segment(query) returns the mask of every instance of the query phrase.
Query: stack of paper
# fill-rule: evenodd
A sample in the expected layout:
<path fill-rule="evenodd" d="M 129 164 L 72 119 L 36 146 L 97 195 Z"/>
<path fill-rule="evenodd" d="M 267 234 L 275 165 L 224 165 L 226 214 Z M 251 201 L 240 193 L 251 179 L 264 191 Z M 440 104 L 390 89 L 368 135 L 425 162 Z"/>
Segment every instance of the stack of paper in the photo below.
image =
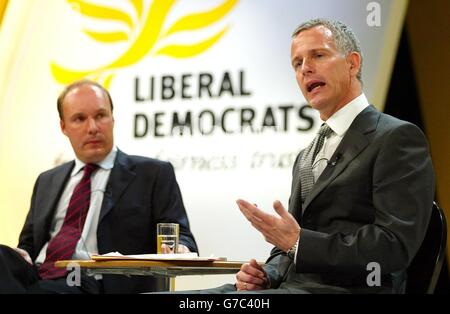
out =
<path fill-rule="evenodd" d="M 199 257 L 197 253 L 189 253 L 153 254 L 124 255 L 118 252 L 111 252 L 106 254 L 100 255 L 91 255 L 91 260 L 128 260 L 132 259 L 139 260 L 175 260 L 198 261 L 222 261 L 226 260 L 226 258 L 210 256 L 211 257 Z"/>

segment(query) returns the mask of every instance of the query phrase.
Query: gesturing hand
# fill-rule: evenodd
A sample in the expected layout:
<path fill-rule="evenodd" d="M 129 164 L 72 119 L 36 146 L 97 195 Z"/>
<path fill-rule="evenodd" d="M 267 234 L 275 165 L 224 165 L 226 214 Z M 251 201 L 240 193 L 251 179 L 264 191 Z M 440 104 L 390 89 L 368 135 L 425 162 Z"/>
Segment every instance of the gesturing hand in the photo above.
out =
<path fill-rule="evenodd" d="M 247 201 L 240 199 L 236 201 L 241 211 L 256 229 L 262 233 L 266 241 L 274 245 L 283 251 L 287 251 L 295 244 L 299 237 L 300 227 L 296 220 L 289 212 L 285 210 L 281 202 L 277 200 L 272 205 L 279 216 L 266 213 Z"/>

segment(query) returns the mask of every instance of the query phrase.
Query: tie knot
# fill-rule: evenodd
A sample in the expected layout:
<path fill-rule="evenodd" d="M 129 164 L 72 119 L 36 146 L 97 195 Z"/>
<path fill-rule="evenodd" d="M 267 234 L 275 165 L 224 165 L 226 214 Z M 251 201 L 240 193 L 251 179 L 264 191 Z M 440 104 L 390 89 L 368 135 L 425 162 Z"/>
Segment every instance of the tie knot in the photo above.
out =
<path fill-rule="evenodd" d="M 325 123 L 323 123 L 318 132 L 319 137 L 329 137 L 333 132 L 333 130 Z"/>
<path fill-rule="evenodd" d="M 90 177 L 93 172 L 97 169 L 98 169 L 99 166 L 96 164 L 88 163 L 90 164 L 86 164 L 84 168 L 84 172 L 83 176 L 86 177 Z"/>

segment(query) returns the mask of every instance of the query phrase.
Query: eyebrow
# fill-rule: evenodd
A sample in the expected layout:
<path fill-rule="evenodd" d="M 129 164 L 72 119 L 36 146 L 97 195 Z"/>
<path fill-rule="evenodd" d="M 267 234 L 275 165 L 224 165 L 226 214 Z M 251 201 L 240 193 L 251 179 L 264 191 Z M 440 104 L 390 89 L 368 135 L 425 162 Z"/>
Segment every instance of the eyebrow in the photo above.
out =
<path fill-rule="evenodd" d="M 72 120 L 78 118 L 78 117 L 82 117 L 86 115 L 85 114 L 81 112 L 77 112 L 75 113 L 74 113 L 68 117 L 68 118 Z"/>
<path fill-rule="evenodd" d="M 313 53 L 322 52 L 326 52 L 330 50 L 326 48 L 315 48 L 310 50 L 309 49 L 308 53 Z"/>
<path fill-rule="evenodd" d="M 88 115 L 84 112 L 76 112 L 72 114 L 71 117 L 80 116 Z M 105 108 L 101 108 L 97 110 L 93 113 L 95 114 L 102 113 L 109 111 Z"/>
<path fill-rule="evenodd" d="M 305 53 L 307 54 L 305 55 L 312 54 L 320 52 L 327 52 L 330 50 L 326 48 L 314 48 L 309 50 Z M 292 63 L 295 63 L 298 59 L 302 59 L 301 58 L 297 56 L 292 59 Z"/>

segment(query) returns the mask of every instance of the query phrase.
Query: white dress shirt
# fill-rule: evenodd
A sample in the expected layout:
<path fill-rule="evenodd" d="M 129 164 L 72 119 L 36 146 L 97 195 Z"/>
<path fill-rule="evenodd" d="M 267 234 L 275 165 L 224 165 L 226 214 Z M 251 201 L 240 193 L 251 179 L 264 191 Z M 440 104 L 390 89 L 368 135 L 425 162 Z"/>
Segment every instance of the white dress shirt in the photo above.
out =
<path fill-rule="evenodd" d="M 81 236 L 76 246 L 72 259 L 90 259 L 90 254 L 98 254 L 97 237 L 97 230 L 100 212 L 106 187 L 111 171 L 113 167 L 117 152 L 117 149 L 115 146 L 102 162 L 98 163 L 99 169 L 95 171 L 91 178 L 91 196 L 90 205 Z M 82 168 L 86 165 L 81 161 L 75 158 L 75 165 L 72 171 L 71 176 L 66 185 L 57 206 L 56 211 L 51 224 L 50 233 L 51 239 L 58 233 L 62 226 L 73 191 L 82 178 L 83 174 Z M 36 264 L 42 264 L 45 260 L 48 241 L 43 247 L 35 261 Z"/>
<path fill-rule="evenodd" d="M 325 138 L 324 143 L 321 149 L 318 153 L 313 163 L 313 167 L 312 169 L 314 178 L 314 182 L 316 182 L 320 175 L 326 167 L 331 158 L 346 132 L 358 114 L 364 110 L 369 104 L 364 93 L 357 97 L 333 114 L 328 120 L 324 121 L 334 132 L 327 138 Z"/>

